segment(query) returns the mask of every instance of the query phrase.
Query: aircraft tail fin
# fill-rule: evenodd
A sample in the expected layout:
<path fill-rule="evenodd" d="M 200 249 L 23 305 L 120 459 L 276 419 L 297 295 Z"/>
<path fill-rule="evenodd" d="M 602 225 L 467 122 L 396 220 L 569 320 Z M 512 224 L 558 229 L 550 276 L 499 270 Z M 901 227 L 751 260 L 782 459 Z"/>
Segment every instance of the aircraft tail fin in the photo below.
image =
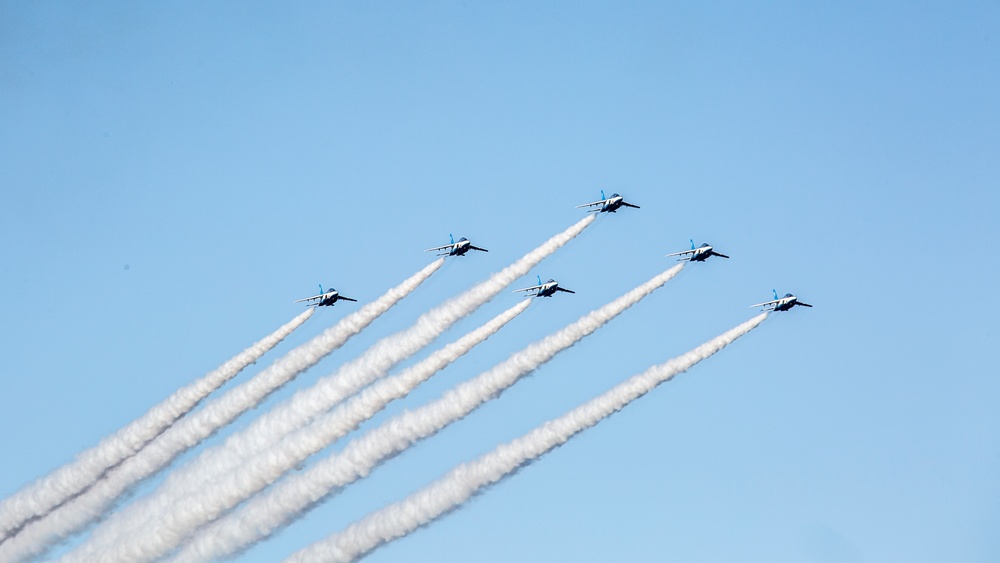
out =
<path fill-rule="evenodd" d="M 324 292 L 322 285 L 323 284 L 319 284 L 319 290 L 320 294 L 323 294 Z"/>
<path fill-rule="evenodd" d="M 771 290 L 773 291 L 774 299 L 777 300 L 778 298 L 777 294 L 775 289 Z"/>
<path fill-rule="evenodd" d="M 540 275 L 537 275 L 538 285 L 541 286 L 542 284 L 541 280 L 540 279 Z"/>
<path fill-rule="evenodd" d="M 453 245 L 455 241 L 454 240 L 453 234 L 450 233 L 449 235 L 450 237 L 451 242 Z"/>
<path fill-rule="evenodd" d="M 601 196 L 602 200 L 606 200 L 608 198 L 606 198 L 604 190 L 602 188 L 601 192 Z"/>
<path fill-rule="evenodd" d="M 693 239 L 689 239 L 691 243 L 691 249 L 693 250 L 695 249 L 695 245 L 693 241 Z"/>

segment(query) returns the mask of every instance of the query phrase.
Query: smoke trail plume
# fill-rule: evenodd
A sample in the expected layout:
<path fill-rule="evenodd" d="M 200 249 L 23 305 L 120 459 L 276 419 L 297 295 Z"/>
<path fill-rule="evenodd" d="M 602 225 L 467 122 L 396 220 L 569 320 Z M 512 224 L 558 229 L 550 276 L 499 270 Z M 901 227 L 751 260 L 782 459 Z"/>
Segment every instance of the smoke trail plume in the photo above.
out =
<path fill-rule="evenodd" d="M 210 482 L 204 482 L 200 490 L 181 498 L 168 498 L 153 510 L 142 510 L 156 514 L 155 521 L 127 532 L 108 529 L 107 536 L 121 539 L 113 550 L 103 552 L 84 546 L 69 559 L 90 560 L 101 559 L 134 561 L 155 559 L 171 552 L 199 527 L 209 523 L 244 500 L 268 486 L 285 473 L 302 464 L 306 459 L 358 427 L 364 421 L 373 416 L 393 400 L 403 397 L 411 390 L 494 334 L 526 309 L 532 301 L 523 300 L 488 322 L 397 375 L 378 381 L 336 409 L 320 417 L 312 424 L 288 436 L 269 450 L 252 458 L 237 470 Z M 108 520 L 105 527 L 121 517 L 126 521 L 132 520 L 130 507 Z"/>
<path fill-rule="evenodd" d="M 24 527 L 19 534 L 0 545 L 0 562 L 20 559 L 44 552 L 60 540 L 80 530 L 110 509 L 118 498 L 140 482 L 168 465 L 173 459 L 231 422 L 241 414 L 259 403 L 273 392 L 338 348 L 411 292 L 443 265 L 443 259 L 438 259 L 373 302 L 365 305 L 310 341 L 293 350 L 253 378 L 230 390 L 198 411 L 180 420 L 137 454 L 126 460 L 88 490 L 43 518 Z"/>
<path fill-rule="evenodd" d="M 44 516 L 70 499 L 82 493 L 107 472 L 134 454 L 199 404 L 205 398 L 273 348 L 307 320 L 313 314 L 313 309 L 309 309 L 200 379 L 177 391 L 137 419 L 91 448 L 79 454 L 76 459 L 25 487 L 0 503 L 0 541 L 14 535 L 27 523 Z"/>
<path fill-rule="evenodd" d="M 355 561 L 382 545 L 429 524 L 441 516 L 459 508 L 469 499 L 563 444 L 577 434 L 593 426 L 670 379 L 719 351 L 763 322 L 768 316 L 764 313 L 678 357 L 627 380 L 600 396 L 556 419 L 547 422 L 522 437 L 502 445 L 474 461 L 458 466 L 441 479 L 401 501 L 378 510 L 344 530 L 298 552 L 287 559 L 285 563 L 298 563 L 322 561 L 344 563 Z"/>
<path fill-rule="evenodd" d="M 539 263 L 578 235 L 595 220 L 593 216 L 588 216 L 545 242 L 490 278 L 422 315 L 410 328 L 379 341 L 356 360 L 342 367 L 335 373 L 318 381 L 310 388 L 296 393 L 292 398 L 261 416 L 244 430 L 229 437 L 219 446 L 205 451 L 194 461 L 172 474 L 157 493 L 159 499 L 137 505 L 136 510 L 115 517 L 98 529 L 84 549 L 87 554 L 115 549 L 127 538 L 145 531 L 158 514 L 177 497 L 198 492 L 206 481 L 240 467 L 251 457 L 265 451 L 290 433 L 302 427 L 385 374 L 391 367 L 426 346 L 454 323 L 473 312 Z M 141 553 L 130 552 L 128 558 L 142 557 Z"/>
<path fill-rule="evenodd" d="M 456 322 L 473 312 L 539 263 L 581 233 L 585 227 L 593 222 L 593 216 L 589 216 L 544 243 L 490 278 L 422 315 L 410 328 L 379 341 L 361 357 L 331 376 L 321 379 L 311 388 L 298 392 L 289 400 L 263 415 L 244 431 L 229 437 L 223 446 L 200 456 L 191 471 L 186 468 L 170 480 L 177 481 L 186 480 L 187 490 L 199 488 L 204 479 L 239 467 L 244 460 L 265 450 L 285 436 L 301 427 L 385 374 L 393 365 L 419 351 Z"/>
<path fill-rule="evenodd" d="M 587 336 L 673 278 L 684 267 L 681 263 L 662 273 L 610 303 L 584 316 L 570 325 L 515 354 L 488 371 L 453 388 L 439 399 L 413 411 L 405 412 L 348 444 L 343 451 L 317 463 L 300 474 L 292 475 L 202 531 L 191 542 L 186 554 L 206 552 L 218 557 L 235 553 L 269 536 L 326 498 L 358 479 L 366 476 L 378 465 L 403 451 L 415 442 L 433 435 L 448 425 L 463 418 L 484 403 L 498 396 L 505 390 L 565 349 Z"/>

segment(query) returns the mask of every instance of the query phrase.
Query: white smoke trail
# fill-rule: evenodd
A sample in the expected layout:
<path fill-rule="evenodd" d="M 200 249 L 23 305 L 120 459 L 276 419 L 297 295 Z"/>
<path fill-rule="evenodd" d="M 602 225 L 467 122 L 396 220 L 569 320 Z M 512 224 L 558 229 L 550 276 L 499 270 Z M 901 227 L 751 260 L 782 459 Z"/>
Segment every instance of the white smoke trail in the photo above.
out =
<path fill-rule="evenodd" d="M 154 523 L 133 530 L 121 539 L 113 551 L 103 553 L 83 547 L 67 559 L 88 561 L 99 559 L 136 561 L 155 559 L 171 552 L 198 528 L 212 521 L 244 500 L 268 486 L 285 473 L 302 464 L 306 459 L 358 427 L 364 421 L 373 416 L 393 400 L 404 396 L 411 390 L 494 334 L 528 307 L 531 301 L 523 300 L 488 322 L 397 375 L 378 381 L 336 409 L 320 417 L 312 424 L 288 436 L 269 450 L 254 457 L 234 471 L 213 481 L 204 483 L 201 489 L 183 498 L 173 498 L 157 508 L 162 511 Z M 128 510 L 114 516 L 125 516 Z"/>
<path fill-rule="evenodd" d="M 78 552 L 90 555 L 118 549 L 129 538 L 148 530 L 163 509 L 171 505 L 175 498 L 200 491 L 206 481 L 240 467 L 253 456 L 268 449 L 290 433 L 295 431 L 385 374 L 391 367 L 424 347 L 457 321 L 473 312 L 539 263 L 578 235 L 595 220 L 593 216 L 588 216 L 545 242 L 490 278 L 422 315 L 412 327 L 378 342 L 359 358 L 264 414 L 244 430 L 229 437 L 219 446 L 205 451 L 196 459 L 170 476 L 151 502 L 137 504 L 134 511 L 127 511 L 108 520 Z M 129 552 L 127 559 L 143 558 L 142 553 Z"/>
<path fill-rule="evenodd" d="M 309 309 L 200 379 L 178 390 L 143 415 L 90 449 L 80 453 L 74 460 L 30 484 L 0 503 L 0 541 L 14 535 L 26 524 L 43 516 L 72 498 L 82 493 L 107 472 L 134 454 L 199 404 L 205 398 L 273 348 L 311 317 L 314 309 Z"/>
<path fill-rule="evenodd" d="M 260 402 L 273 392 L 338 348 L 411 292 L 443 265 L 443 259 L 438 259 L 375 301 L 365 305 L 310 341 L 293 350 L 253 378 L 230 390 L 198 411 L 180 420 L 137 454 L 121 464 L 88 490 L 43 518 L 24 527 L 19 534 L 0 544 L 0 562 L 19 560 L 44 552 L 60 540 L 80 530 L 110 509 L 118 498 L 144 479 L 158 472 L 179 455 L 211 435 Z"/>
<path fill-rule="evenodd" d="M 469 499 L 563 444 L 577 434 L 593 426 L 665 382 L 719 351 L 763 322 L 768 314 L 764 313 L 680 356 L 629 379 L 600 396 L 556 419 L 547 422 L 514 441 L 504 444 L 474 461 L 460 465 L 436 482 L 420 490 L 401 501 L 378 510 L 345 529 L 292 555 L 285 563 L 326 562 L 346 563 L 355 561 L 382 545 L 429 524 L 441 516 L 459 508 Z"/>
<path fill-rule="evenodd" d="M 345 486 L 369 474 L 372 469 L 401 452 L 417 441 L 433 435 L 446 426 L 463 418 L 484 403 L 498 396 L 505 390 L 565 349 L 587 336 L 673 278 L 684 267 L 681 263 L 662 273 L 610 303 L 584 316 L 572 324 L 515 354 L 493 368 L 445 393 L 441 398 L 413 411 L 405 412 L 348 444 L 343 451 L 322 460 L 300 474 L 292 475 L 202 531 L 190 543 L 192 547 L 185 551 L 185 559 L 189 554 L 210 553 L 214 556 L 230 555 L 264 539 Z M 192 555 L 192 559 L 199 560 L 200 556 Z"/>

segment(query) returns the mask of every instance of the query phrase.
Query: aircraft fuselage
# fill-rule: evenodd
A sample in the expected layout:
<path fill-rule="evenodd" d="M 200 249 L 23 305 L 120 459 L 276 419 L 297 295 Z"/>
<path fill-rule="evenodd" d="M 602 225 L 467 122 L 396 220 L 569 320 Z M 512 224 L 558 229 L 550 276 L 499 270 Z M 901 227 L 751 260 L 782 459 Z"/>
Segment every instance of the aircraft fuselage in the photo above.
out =
<path fill-rule="evenodd" d="M 462 256 L 466 254 L 470 249 L 471 245 L 471 241 L 463 239 L 456 243 L 448 255 L 455 256 Z"/>
<path fill-rule="evenodd" d="M 780 299 L 773 309 L 777 312 L 782 311 L 787 311 L 799 304 L 795 296 L 787 296 Z"/>
<path fill-rule="evenodd" d="M 608 212 L 613 213 L 620 209 L 622 205 L 624 200 L 622 196 L 614 196 L 609 198 L 601 208 L 601 212 Z"/>
<path fill-rule="evenodd" d="M 538 297 L 550 297 L 554 295 L 558 288 L 558 284 L 554 282 L 547 282 L 539 289 L 536 295 Z"/>
<path fill-rule="evenodd" d="M 339 292 L 335 291 L 323 297 L 316 306 L 332 306 L 338 301 L 339 297 Z"/>
<path fill-rule="evenodd" d="M 703 246 L 696 249 L 693 255 L 691 256 L 690 261 L 704 261 L 711 256 L 712 248 L 714 247 L 708 246 Z"/>

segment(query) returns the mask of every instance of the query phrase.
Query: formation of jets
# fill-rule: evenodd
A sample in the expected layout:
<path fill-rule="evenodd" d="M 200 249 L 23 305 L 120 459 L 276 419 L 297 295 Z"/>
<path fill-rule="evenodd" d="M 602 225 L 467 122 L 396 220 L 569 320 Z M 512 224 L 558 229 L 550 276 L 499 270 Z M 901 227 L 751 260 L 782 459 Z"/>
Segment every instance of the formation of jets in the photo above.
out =
<path fill-rule="evenodd" d="M 473 246 L 467 238 L 463 237 L 456 242 L 454 239 L 453 235 L 450 235 L 451 240 L 450 244 L 425 250 L 425 252 L 444 250 L 446 251 L 438 254 L 438 255 L 463 256 L 470 250 L 475 250 L 484 252 L 488 252 L 488 250 L 480 247 Z"/>
<path fill-rule="evenodd" d="M 626 202 L 620 194 L 614 193 L 608 198 L 601 189 L 601 200 L 575 206 L 579 208 L 594 207 L 587 212 L 604 213 L 614 213 L 622 207 L 640 208 L 639 206 Z M 691 238 L 691 249 L 668 254 L 667 257 L 678 257 L 677 261 L 703 262 L 714 255 L 728 260 L 729 256 L 715 251 L 712 245 L 705 243 L 697 248 Z M 488 253 L 487 249 L 475 246 L 465 236 L 456 241 L 453 236 L 449 234 L 451 242 L 445 245 L 428 249 L 424 252 L 440 251 L 437 256 L 465 256 L 469 249 Z M 795 295 L 788 293 L 779 298 L 773 289 L 774 300 L 752 305 L 751 308 L 760 307 L 764 310 L 778 312 L 787 311 L 796 306 L 812 307 L 812 305 L 799 301 Z M 543 283 L 538 275 L 538 285 L 520 289 L 513 291 L 527 293 L 526 297 L 551 297 L 557 292 L 575 293 L 574 291 L 560 287 L 557 281 L 551 278 Z M 324 290 L 320 284 L 320 295 L 297 300 L 293 303 L 308 302 L 310 306 L 332 306 L 339 300 L 356 302 L 356 299 L 343 296 L 335 289 Z"/>

